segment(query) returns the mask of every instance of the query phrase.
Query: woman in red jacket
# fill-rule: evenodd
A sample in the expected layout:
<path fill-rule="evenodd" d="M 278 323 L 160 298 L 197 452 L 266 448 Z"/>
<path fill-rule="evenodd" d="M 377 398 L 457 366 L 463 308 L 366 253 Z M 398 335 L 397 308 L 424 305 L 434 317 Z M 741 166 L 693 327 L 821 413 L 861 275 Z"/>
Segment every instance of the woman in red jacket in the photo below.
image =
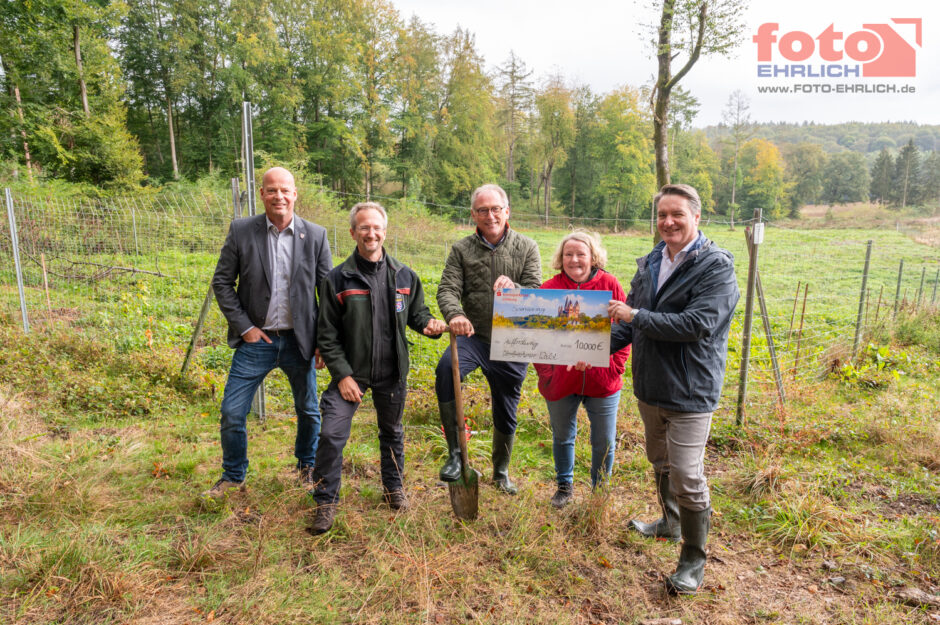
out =
<path fill-rule="evenodd" d="M 573 493 L 574 448 L 577 431 L 577 414 L 580 404 L 584 405 L 590 422 L 592 455 L 591 470 L 592 490 L 602 480 L 606 480 L 611 475 L 616 441 L 616 425 L 622 379 L 630 345 L 611 355 L 608 367 L 592 367 L 581 361 L 574 366 L 538 364 L 534 365 L 539 377 L 538 387 L 546 402 L 553 434 L 553 454 L 556 472 L 557 490 L 551 500 L 553 506 L 561 509 L 571 501 Z M 611 290 L 613 299 L 625 301 L 625 293 L 616 278 L 603 270 L 607 257 L 597 234 L 576 230 L 564 237 L 553 257 L 553 267 L 562 271 L 541 285 L 546 289 L 587 290 Z"/>

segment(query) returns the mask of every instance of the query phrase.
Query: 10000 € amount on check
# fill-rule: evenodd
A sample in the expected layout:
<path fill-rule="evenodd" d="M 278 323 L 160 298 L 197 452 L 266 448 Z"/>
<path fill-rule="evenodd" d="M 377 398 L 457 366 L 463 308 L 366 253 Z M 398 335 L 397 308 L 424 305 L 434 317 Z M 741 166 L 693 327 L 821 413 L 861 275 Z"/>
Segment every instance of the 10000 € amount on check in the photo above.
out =
<path fill-rule="evenodd" d="M 572 365 L 581 360 L 593 366 L 604 367 L 609 366 L 610 332 L 610 319 L 607 315 L 607 305 L 612 296 L 612 291 L 555 290 L 547 289 L 502 289 L 495 293 L 490 357 L 494 360 L 565 365 Z"/>

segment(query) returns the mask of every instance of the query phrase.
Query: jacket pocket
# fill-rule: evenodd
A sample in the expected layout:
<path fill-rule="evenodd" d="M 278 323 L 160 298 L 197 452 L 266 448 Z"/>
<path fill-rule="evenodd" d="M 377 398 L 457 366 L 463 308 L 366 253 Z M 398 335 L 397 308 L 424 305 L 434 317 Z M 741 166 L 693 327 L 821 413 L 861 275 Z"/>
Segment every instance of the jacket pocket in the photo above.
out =
<path fill-rule="evenodd" d="M 680 344 L 680 348 L 679 352 L 681 369 L 685 385 L 686 397 L 690 399 L 693 395 L 692 382 L 689 372 L 686 357 L 686 350 L 684 344 Z"/>

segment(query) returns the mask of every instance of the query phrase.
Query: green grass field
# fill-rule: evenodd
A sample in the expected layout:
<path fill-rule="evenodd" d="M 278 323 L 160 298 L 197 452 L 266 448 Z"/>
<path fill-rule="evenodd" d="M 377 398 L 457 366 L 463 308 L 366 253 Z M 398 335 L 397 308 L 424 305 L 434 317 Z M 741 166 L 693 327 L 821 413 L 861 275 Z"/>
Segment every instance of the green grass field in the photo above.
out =
<path fill-rule="evenodd" d="M 381 503 L 376 430 L 369 398 L 357 415 L 345 457 L 341 509 L 333 531 L 316 539 L 305 532 L 312 509 L 292 470 L 293 420 L 289 389 L 280 372 L 268 378 L 268 420 L 249 422 L 249 488 L 221 505 L 208 505 L 197 496 L 219 476 L 218 407 L 231 353 L 224 343 L 224 321 L 213 304 L 193 367 L 182 380 L 177 375 L 222 239 L 188 251 L 168 244 L 143 258 L 104 252 L 93 262 L 158 270 L 169 277 L 127 273 L 90 283 L 53 278 L 49 307 L 33 262 L 26 285 L 34 332 L 22 335 L 15 284 L 3 274 L 0 289 L 0 623 L 636 623 L 667 617 L 686 623 L 934 623 L 940 571 L 940 325 L 937 309 L 913 311 L 922 266 L 929 276 L 921 304 L 928 302 L 938 251 L 892 231 L 769 229 L 760 252 L 762 281 L 790 402 L 778 407 L 761 326 L 755 319 L 751 395 L 744 427 L 734 426 L 734 413 L 744 305 L 743 296 L 733 327 L 724 403 L 716 415 L 706 460 L 715 510 L 704 592 L 694 598 L 666 598 L 659 578 L 673 571 L 678 547 L 639 539 L 626 531 L 627 519 L 657 514 L 642 431 L 627 380 L 620 409 L 617 458 L 610 490 L 592 495 L 589 489 L 590 446 L 583 431 L 576 452 L 576 501 L 560 513 L 547 503 L 554 490 L 550 431 L 543 401 L 529 375 L 519 410 L 519 436 L 511 472 L 522 488 L 518 497 L 505 497 L 484 481 L 478 521 L 458 523 L 436 474 L 446 448 L 438 426 L 432 371 L 445 343 L 414 335 L 406 429 L 406 484 L 413 507 L 397 516 Z M 468 231 L 435 219 L 411 216 L 408 227 L 396 227 L 394 211 L 387 246 L 422 275 L 431 305 L 448 245 Z M 471 441 L 471 462 L 490 477 L 488 392 L 481 376 L 467 382 L 466 409 L 477 433 Z M 648 234 L 605 234 L 610 269 L 627 287 L 637 258 L 650 248 Z M 874 239 L 862 356 L 849 364 L 865 251 L 866 240 Z M 747 267 L 742 230 L 703 229 L 735 254 L 743 293 Z M 810 283 L 803 336 L 789 332 L 796 283 Z M 564 232 L 525 228 L 541 245 L 546 279 L 551 252 Z M 316 214 L 317 221 L 337 227 L 337 260 L 352 250 L 340 215 Z M 892 321 L 898 262 L 904 258 L 906 301 Z M 918 600 L 901 594 L 912 589 L 927 593 Z M 802 364 L 792 371 L 799 340 Z"/>

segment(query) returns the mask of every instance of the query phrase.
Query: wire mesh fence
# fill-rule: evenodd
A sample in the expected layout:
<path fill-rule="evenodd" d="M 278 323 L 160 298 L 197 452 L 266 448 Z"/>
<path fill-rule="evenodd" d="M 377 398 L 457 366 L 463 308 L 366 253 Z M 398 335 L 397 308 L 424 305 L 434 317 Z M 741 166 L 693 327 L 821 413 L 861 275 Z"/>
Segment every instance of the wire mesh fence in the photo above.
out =
<path fill-rule="evenodd" d="M 163 346 L 180 350 L 180 360 L 192 334 L 229 223 L 236 211 L 231 191 L 122 197 L 105 200 L 67 199 L 38 195 L 9 194 L 7 207 L 15 219 L 26 312 L 32 325 L 65 323 L 74 328 L 103 328 L 118 350 L 127 351 Z M 755 300 L 748 378 L 748 408 L 753 411 L 773 407 L 778 396 L 768 337 L 772 340 L 785 389 L 813 382 L 851 359 L 857 328 L 863 342 L 873 329 L 914 308 L 936 308 L 940 261 L 936 247 L 914 242 L 901 229 L 867 230 L 794 230 L 770 227 L 760 248 L 760 275 L 766 318 Z M 470 232 L 468 209 L 380 199 L 390 211 L 390 226 L 385 249 L 418 272 L 432 296 L 451 245 Z M 545 278 L 552 274 L 549 260 L 559 240 L 571 226 L 602 230 L 610 260 L 607 268 L 628 288 L 638 257 L 650 251 L 649 221 L 576 220 L 555 216 L 546 227 L 543 216 L 517 210 L 512 216 L 513 226 L 535 237 L 541 247 Z M 702 222 L 704 233 L 734 254 L 742 297 L 732 324 L 723 405 L 735 405 L 740 372 L 748 255 L 743 227 L 732 231 L 727 224 Z M 350 200 L 322 191 L 299 199 L 297 213 L 327 228 L 335 262 L 340 262 L 353 251 L 347 213 L 337 207 Z M 19 322 L 20 308 L 11 225 L 5 218 L 0 234 L 0 311 Z M 225 321 L 213 305 L 199 346 L 201 361 L 213 364 L 230 358 L 225 342 Z M 867 241 L 874 240 L 865 292 L 862 287 Z M 432 358 L 417 358 L 414 367 L 434 367 Z M 428 302 L 436 314 L 433 296 Z"/>

